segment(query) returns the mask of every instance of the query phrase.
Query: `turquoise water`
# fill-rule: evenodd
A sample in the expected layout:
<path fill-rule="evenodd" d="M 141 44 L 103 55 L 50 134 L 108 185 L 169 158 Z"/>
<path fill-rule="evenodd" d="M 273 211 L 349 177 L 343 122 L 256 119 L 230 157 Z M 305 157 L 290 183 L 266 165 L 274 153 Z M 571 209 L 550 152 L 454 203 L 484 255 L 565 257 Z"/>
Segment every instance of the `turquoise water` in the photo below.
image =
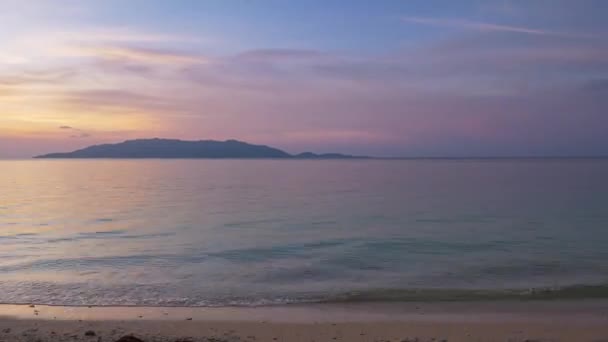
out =
<path fill-rule="evenodd" d="M 274 304 L 317 301 L 382 300 L 469 300 L 495 298 L 543 298 L 608 296 L 608 159 L 509 160 L 178 160 L 72 160 L 0 161 L 0 302 L 81 305 L 174 305 L 197 306 Z"/>

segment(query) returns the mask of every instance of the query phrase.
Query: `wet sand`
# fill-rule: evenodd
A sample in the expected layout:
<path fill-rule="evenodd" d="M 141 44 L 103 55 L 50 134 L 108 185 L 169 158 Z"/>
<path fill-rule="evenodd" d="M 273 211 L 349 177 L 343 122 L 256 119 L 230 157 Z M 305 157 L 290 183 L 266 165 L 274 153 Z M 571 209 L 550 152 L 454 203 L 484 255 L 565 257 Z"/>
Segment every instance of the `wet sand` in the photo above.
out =
<path fill-rule="evenodd" d="M 202 341 L 225 342 L 250 341 L 316 341 L 399 341 L 579 341 L 608 342 L 608 300 L 589 300 L 584 301 L 429 303 L 372 303 L 296 305 L 250 308 L 169 308 L 147 307 L 77 307 L 14 305 L 0 305 L 0 341 L 118 341 L 121 337 L 132 335 L 144 341 Z"/>

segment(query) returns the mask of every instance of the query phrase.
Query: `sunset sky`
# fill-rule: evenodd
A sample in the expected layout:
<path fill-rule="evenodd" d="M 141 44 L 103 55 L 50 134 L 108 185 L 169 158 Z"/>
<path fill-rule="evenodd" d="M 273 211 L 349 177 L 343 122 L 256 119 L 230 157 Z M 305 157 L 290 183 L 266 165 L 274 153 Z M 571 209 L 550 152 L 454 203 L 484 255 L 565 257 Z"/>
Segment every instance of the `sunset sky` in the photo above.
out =
<path fill-rule="evenodd" d="M 489 1 L 372 1 L 338 0 L 304 1 L 170 0 L 162 1 L 140 0 L 67 1 L 0 0 L 0 158 L 16 158 L 135 138 L 236 139 L 278 147 L 293 153 L 305 151 L 354 153 L 381 156 L 467 156 L 608 155 L 608 1 L 555 0 Z"/>

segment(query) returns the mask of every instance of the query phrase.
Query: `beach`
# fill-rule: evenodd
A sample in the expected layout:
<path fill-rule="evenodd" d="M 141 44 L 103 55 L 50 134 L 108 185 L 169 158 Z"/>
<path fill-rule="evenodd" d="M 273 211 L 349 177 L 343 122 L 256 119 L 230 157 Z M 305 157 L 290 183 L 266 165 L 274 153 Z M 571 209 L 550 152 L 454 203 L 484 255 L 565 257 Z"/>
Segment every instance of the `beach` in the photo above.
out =
<path fill-rule="evenodd" d="M 132 336 L 143 341 L 317 341 L 421 341 L 608 341 L 608 300 L 579 300 L 575 301 L 459 302 L 439 303 L 374 303 L 297 305 L 254 307 L 183 308 L 143 307 L 79 307 L 24 305 L 0 305 L 0 341 L 117 341 L 126 336 Z"/>

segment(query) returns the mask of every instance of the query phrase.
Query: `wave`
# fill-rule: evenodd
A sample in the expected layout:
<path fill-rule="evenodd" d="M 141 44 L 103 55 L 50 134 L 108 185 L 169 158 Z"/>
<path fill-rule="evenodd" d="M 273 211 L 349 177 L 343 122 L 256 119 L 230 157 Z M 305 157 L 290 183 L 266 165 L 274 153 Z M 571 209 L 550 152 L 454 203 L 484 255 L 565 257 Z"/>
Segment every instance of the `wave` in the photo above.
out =
<path fill-rule="evenodd" d="M 576 285 L 564 287 L 551 287 L 519 289 L 379 289 L 338 293 L 297 294 L 274 296 L 221 296 L 217 297 L 200 295 L 194 296 L 175 297 L 159 288 L 135 294 L 124 288 L 108 288 L 91 291 L 81 291 L 84 289 L 72 285 L 70 290 L 54 288 L 51 296 L 41 293 L 37 294 L 27 291 L 27 295 L 14 295 L 10 298 L 2 296 L 0 304 L 30 304 L 60 306 L 94 306 L 131 307 L 135 306 L 148 307 L 253 307 L 304 304 L 326 304 L 383 302 L 387 303 L 412 302 L 461 302 L 484 301 L 521 301 L 544 300 L 576 300 L 608 298 L 608 283 L 597 285 Z M 45 287 L 38 284 L 39 289 Z"/>
<path fill-rule="evenodd" d="M 506 300 L 548 300 L 575 299 L 608 298 L 608 284 L 599 284 L 597 285 L 574 285 L 562 287 L 542 287 L 522 289 L 443 289 L 439 288 L 435 289 L 381 289 L 362 291 L 355 291 L 346 293 L 330 298 L 323 300 L 323 302 L 398 302 L 427 301 L 437 302 L 448 301 L 483 301 Z"/>

